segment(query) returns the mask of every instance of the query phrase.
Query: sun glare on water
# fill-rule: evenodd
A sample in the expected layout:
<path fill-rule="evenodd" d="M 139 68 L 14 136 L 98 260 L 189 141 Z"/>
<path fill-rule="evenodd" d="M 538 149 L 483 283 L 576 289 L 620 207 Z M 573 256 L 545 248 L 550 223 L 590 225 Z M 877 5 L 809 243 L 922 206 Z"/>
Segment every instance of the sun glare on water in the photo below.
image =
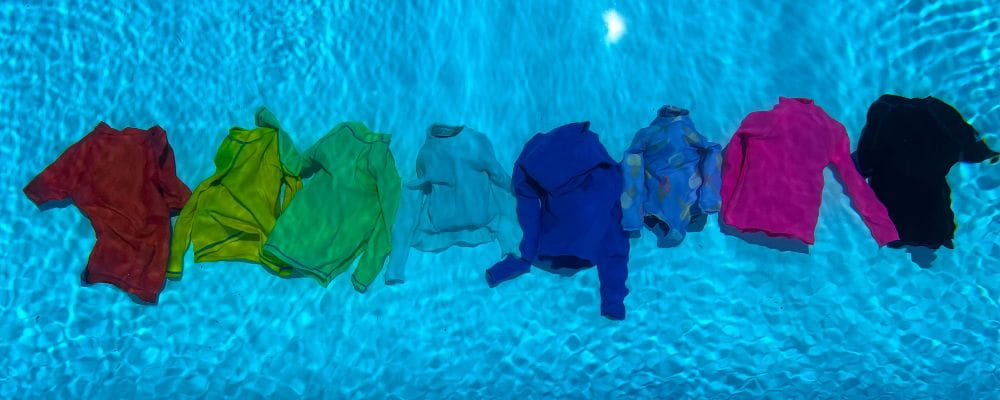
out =
<path fill-rule="evenodd" d="M 606 26 L 606 31 L 605 42 L 608 44 L 613 44 L 620 40 L 623 35 L 625 34 L 626 30 L 625 22 L 621 15 L 614 9 L 609 9 L 603 13 L 603 19 Z"/>

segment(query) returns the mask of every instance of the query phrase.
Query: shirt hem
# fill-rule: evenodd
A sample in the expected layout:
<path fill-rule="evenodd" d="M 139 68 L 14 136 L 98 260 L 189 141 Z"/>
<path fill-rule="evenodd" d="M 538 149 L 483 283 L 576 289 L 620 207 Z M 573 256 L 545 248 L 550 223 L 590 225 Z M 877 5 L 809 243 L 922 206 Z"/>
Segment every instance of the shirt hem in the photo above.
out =
<path fill-rule="evenodd" d="M 111 284 L 124 291 L 127 293 L 137 296 L 140 300 L 153 304 L 157 304 L 158 300 L 159 291 L 151 291 L 139 288 L 118 277 L 111 275 L 91 272 L 88 268 L 85 280 L 88 284 L 105 283 Z"/>
<path fill-rule="evenodd" d="M 40 206 L 44 204 L 45 200 L 40 194 L 36 193 L 36 191 L 31 188 L 31 184 L 29 186 L 23 189 L 23 191 L 30 201 L 32 201 L 36 206 Z"/>
<path fill-rule="evenodd" d="M 766 228 L 748 227 L 737 224 L 727 224 L 737 229 L 742 233 L 762 233 L 770 237 L 777 238 L 798 240 L 808 245 L 815 245 L 815 238 L 808 238 L 796 233 L 792 233 L 775 230 L 771 230 Z"/>
<path fill-rule="evenodd" d="M 260 251 L 268 256 L 261 258 L 269 259 L 271 258 L 279 260 L 291 266 L 292 269 L 296 270 L 300 270 L 307 273 L 318 281 L 322 287 L 327 287 L 335 276 L 322 272 L 318 268 L 307 265 L 283 252 L 276 246 L 264 244 L 266 245 Z"/>

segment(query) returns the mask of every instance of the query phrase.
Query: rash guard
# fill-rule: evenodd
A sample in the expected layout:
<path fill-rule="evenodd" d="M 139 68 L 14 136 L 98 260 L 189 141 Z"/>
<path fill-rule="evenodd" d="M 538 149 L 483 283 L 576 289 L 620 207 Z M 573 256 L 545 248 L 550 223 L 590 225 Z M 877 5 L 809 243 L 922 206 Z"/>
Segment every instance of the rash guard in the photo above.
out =
<path fill-rule="evenodd" d="M 390 237 L 400 200 L 401 185 L 393 157 L 389 149 L 390 135 L 373 132 L 361 123 L 347 122 L 335 127 L 303 155 L 303 176 L 310 179 L 279 220 L 264 247 L 264 257 L 276 263 L 284 263 L 315 278 L 324 286 L 348 268 L 360 256 L 359 262 L 352 276 L 352 283 L 357 292 L 364 292 L 382 270 L 384 262 L 391 249 Z"/>
<path fill-rule="evenodd" d="M 941 246 L 953 248 L 953 239 L 956 226 L 951 208 L 951 190 L 945 177 L 956 162 L 978 163 L 992 158 L 995 163 L 999 153 L 990 149 L 978 133 L 955 108 L 934 97 L 908 98 L 892 95 L 884 95 L 871 105 L 854 158 L 862 175 L 867 178 L 876 195 L 886 206 L 891 219 L 900 234 L 900 241 L 892 243 L 890 247 L 909 245 L 937 248 Z"/>
<path fill-rule="evenodd" d="M 173 151 L 162 128 L 155 126 L 147 130 L 132 128 L 117 130 L 101 122 L 93 131 L 68 149 L 24 188 L 24 193 L 37 205 L 70 198 L 92 223 L 97 238 L 83 276 L 86 283 L 110 283 L 146 302 L 156 303 L 164 284 L 171 232 L 170 215 L 184 206 L 192 192 L 176 177 Z"/>
<path fill-rule="evenodd" d="M 197 186 L 191 200 L 181 213 L 176 224 L 168 272 L 170 278 L 180 278 L 183 271 L 183 256 L 193 242 L 195 262 L 239 260 L 265 264 L 280 275 L 287 275 L 291 272 L 285 265 L 260 258 L 259 252 L 278 217 L 301 186 L 299 175 L 301 159 L 286 132 L 282 130 L 275 117 L 265 107 L 256 112 L 256 128 L 250 129 L 235 127 L 230 129 L 215 157 L 216 172 Z"/>
<path fill-rule="evenodd" d="M 410 247 L 429 252 L 438 252 L 453 246 L 475 246 L 496 240 L 500 243 L 501 255 L 518 255 L 517 245 L 522 237 L 516 220 L 514 200 L 510 188 L 510 178 L 496 159 L 492 145 L 485 134 L 466 127 L 435 124 L 429 128 L 425 142 L 418 154 L 416 165 L 417 179 L 406 185 L 397 223 L 393 230 L 393 249 L 387 264 L 385 278 L 387 283 L 401 283 L 404 279 L 404 268 Z"/>
<path fill-rule="evenodd" d="M 682 242 L 692 217 L 718 212 L 721 206 L 720 190 L 721 184 L 721 146 L 708 141 L 697 132 L 687 110 L 670 106 L 663 106 L 650 126 L 637 131 L 630 148 L 626 149 L 622 165 L 625 188 L 622 196 L 623 216 L 623 227 L 628 231 L 638 233 L 644 225 L 656 234 L 659 247 L 673 246 Z"/>
<path fill-rule="evenodd" d="M 899 238 L 885 208 L 859 174 L 851 160 L 849 139 L 843 125 L 833 119 L 810 99 L 781 97 L 778 104 L 771 110 L 750 113 L 743 121 L 725 149 L 721 195 L 723 202 L 721 211 L 723 222 L 745 232 L 762 232 L 771 236 L 793 238 L 810 245 L 814 243 L 814 230 L 817 223 L 823 187 L 823 171 L 828 165 L 832 165 L 858 212 L 880 247 Z"/>
<path fill-rule="evenodd" d="M 486 277 L 490 287 L 528 272 L 532 264 L 552 269 L 567 268 L 579 269 L 596 265 L 600 282 L 601 314 L 611 319 L 625 319 L 624 299 L 628 293 L 626 286 L 629 247 L 628 236 L 621 226 L 622 212 L 620 200 L 623 186 L 620 165 L 612 159 L 595 133 L 589 130 L 589 122 L 566 124 L 544 134 L 536 134 L 525 146 L 515 165 L 512 180 L 517 202 L 517 216 L 523 230 L 523 238 L 520 245 L 521 257 L 510 256 L 487 270 Z"/>

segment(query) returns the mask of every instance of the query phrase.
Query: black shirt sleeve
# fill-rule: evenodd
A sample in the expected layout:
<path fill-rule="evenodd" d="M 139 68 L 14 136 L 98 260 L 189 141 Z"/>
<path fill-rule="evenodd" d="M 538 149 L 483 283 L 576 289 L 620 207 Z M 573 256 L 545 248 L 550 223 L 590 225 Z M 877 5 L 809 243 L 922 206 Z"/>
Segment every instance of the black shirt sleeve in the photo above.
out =
<path fill-rule="evenodd" d="M 950 105 L 939 100 L 935 99 L 932 111 L 938 121 L 950 137 L 954 139 L 960 149 L 959 160 L 965 162 L 969 162 L 978 163 L 993 158 L 994 163 L 1000 154 L 990 149 L 985 142 L 980 136 L 977 130 L 964 119 L 958 110 Z"/>
<path fill-rule="evenodd" d="M 886 139 L 882 137 L 886 134 L 879 130 L 881 122 L 887 116 L 892 106 L 880 100 L 871 105 L 867 114 L 866 124 L 862 130 L 856 151 L 851 155 L 859 172 L 863 177 L 868 178 L 874 175 L 878 168 L 879 160 L 885 157 L 882 154 L 883 150 L 882 146 Z"/>

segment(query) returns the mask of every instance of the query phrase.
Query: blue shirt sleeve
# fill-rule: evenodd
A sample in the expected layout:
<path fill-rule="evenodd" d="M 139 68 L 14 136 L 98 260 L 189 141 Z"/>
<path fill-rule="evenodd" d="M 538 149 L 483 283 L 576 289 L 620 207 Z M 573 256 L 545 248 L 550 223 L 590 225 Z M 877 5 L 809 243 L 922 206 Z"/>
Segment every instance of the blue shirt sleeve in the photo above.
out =
<path fill-rule="evenodd" d="M 686 133 L 685 137 L 690 145 L 698 151 L 701 157 L 698 172 L 701 178 L 701 184 L 698 189 L 698 196 L 697 205 L 702 213 L 711 213 L 718 212 L 721 207 L 721 168 L 723 163 L 721 146 L 707 140 L 693 129 L 685 127 Z"/>
<path fill-rule="evenodd" d="M 637 132 L 630 147 L 626 150 L 621 165 L 624 184 L 621 196 L 622 211 L 623 211 L 622 224 L 623 230 L 637 232 L 641 231 L 644 211 L 643 206 L 646 198 L 645 169 L 644 153 L 645 149 L 645 129 Z"/>
<path fill-rule="evenodd" d="M 541 208 L 540 199 L 536 186 L 530 181 L 530 177 L 526 174 L 521 166 L 517 165 L 514 169 L 512 180 L 516 201 L 516 209 L 519 222 L 522 228 L 523 234 L 520 247 L 522 258 L 530 261 L 536 259 L 539 237 Z"/>

